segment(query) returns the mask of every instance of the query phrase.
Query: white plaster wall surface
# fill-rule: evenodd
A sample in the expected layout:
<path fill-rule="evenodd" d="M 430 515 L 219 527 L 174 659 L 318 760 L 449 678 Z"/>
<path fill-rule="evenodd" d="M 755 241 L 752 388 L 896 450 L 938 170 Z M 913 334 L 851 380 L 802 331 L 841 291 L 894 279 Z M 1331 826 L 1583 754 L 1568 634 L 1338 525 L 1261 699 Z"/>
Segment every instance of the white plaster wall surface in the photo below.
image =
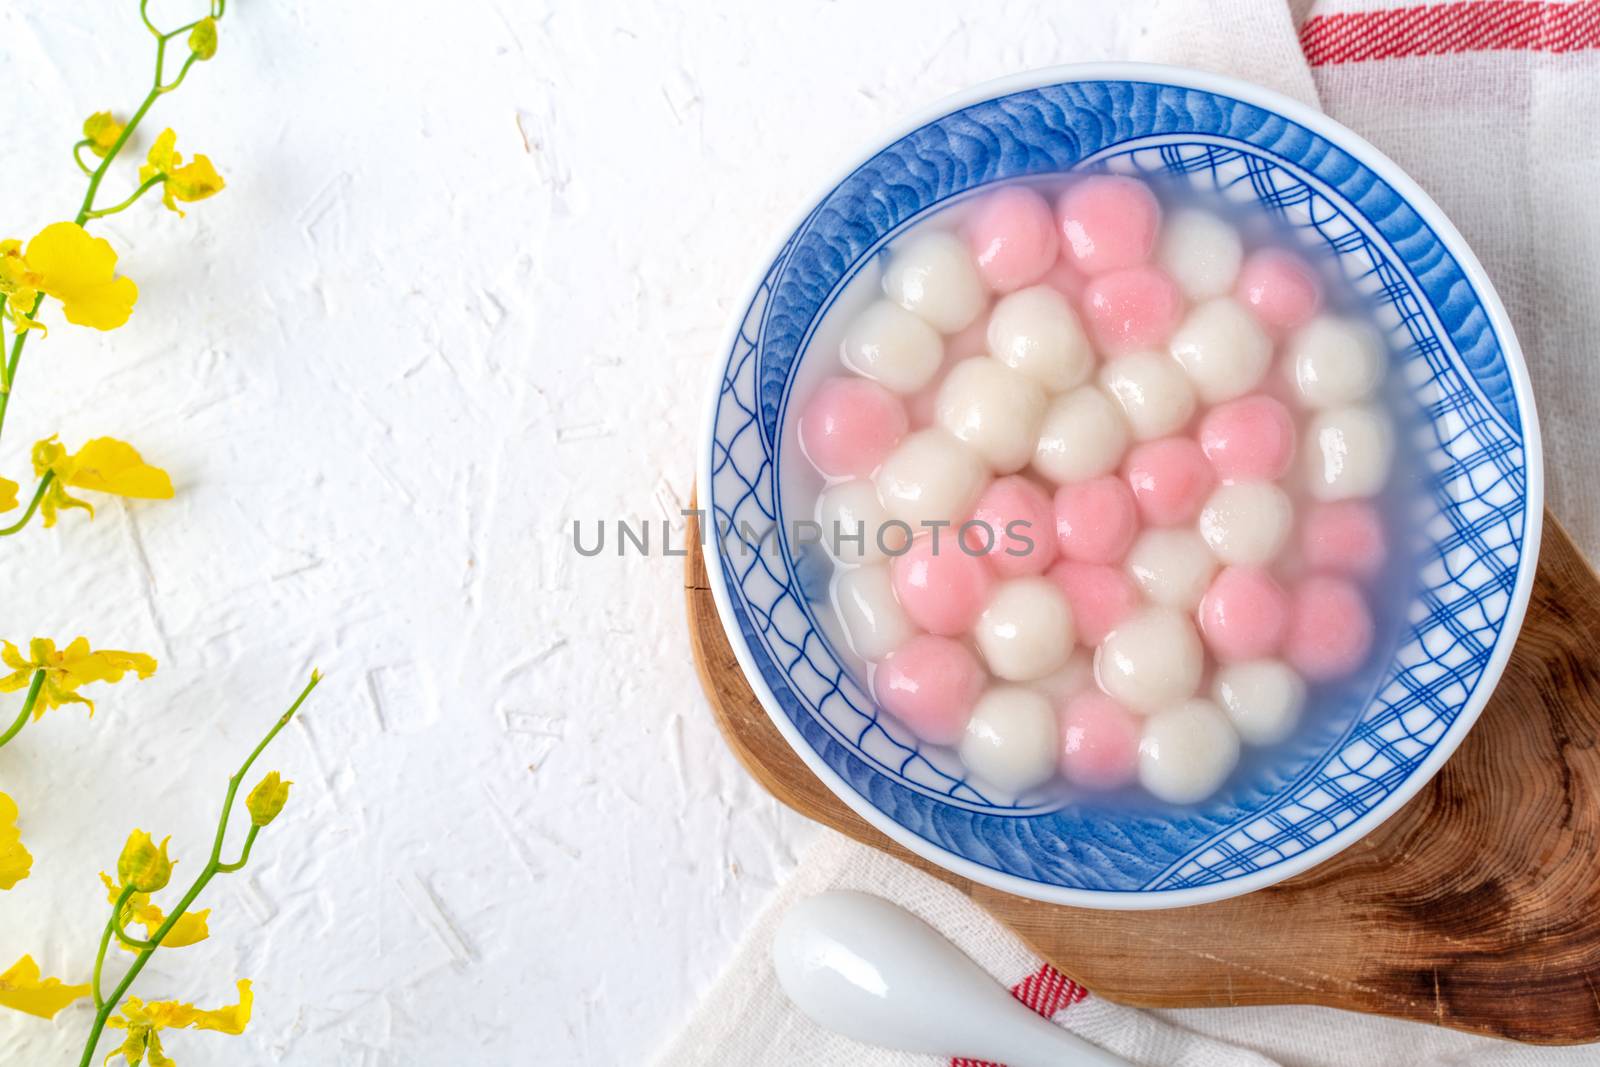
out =
<path fill-rule="evenodd" d="M 52 974 L 86 976 L 106 904 L 98 880 L 133 825 L 172 836 L 180 873 L 201 863 L 228 774 L 315 664 L 328 675 L 306 712 L 261 763 L 297 781 L 287 814 L 264 835 L 248 870 L 213 884 L 210 941 L 157 956 L 138 992 L 220 1004 L 239 975 L 256 981 L 256 1017 L 245 1037 L 175 1034 L 168 1049 L 182 1064 L 639 1064 L 671 1036 L 813 830 L 754 787 L 722 746 L 691 671 L 676 558 L 580 559 L 569 544 L 573 519 L 676 518 L 690 494 L 694 448 L 717 345 L 783 223 L 851 153 L 900 116 L 971 83 L 1056 61 L 1117 56 L 1141 30 L 1146 2 L 651 3 L 394 0 L 382 5 L 234 0 L 217 58 L 157 106 L 134 151 L 171 124 L 184 151 L 209 153 L 229 187 L 179 220 L 151 202 L 101 224 L 142 293 L 131 325 L 109 336 L 61 325 L 26 351 L 0 465 L 18 481 L 35 437 L 124 436 L 175 475 L 175 502 L 105 506 L 0 545 L 0 637 L 85 634 L 102 646 L 150 650 L 162 663 L 154 679 L 99 690 L 100 713 L 53 712 L 0 754 L 0 784 L 19 801 L 35 874 L 0 900 L 0 962 L 30 951 Z M 109 106 L 126 113 L 146 86 L 150 49 L 130 1 L 89 4 L 1 4 L 0 236 L 25 236 L 73 211 L 83 187 L 67 153 L 84 115 Z M 0 1013 L 0 1059 L 26 1065 L 73 1062 L 90 1013 L 82 1003 L 49 1022 Z M 189 15 L 182 0 L 151 8 L 171 25 Z"/>

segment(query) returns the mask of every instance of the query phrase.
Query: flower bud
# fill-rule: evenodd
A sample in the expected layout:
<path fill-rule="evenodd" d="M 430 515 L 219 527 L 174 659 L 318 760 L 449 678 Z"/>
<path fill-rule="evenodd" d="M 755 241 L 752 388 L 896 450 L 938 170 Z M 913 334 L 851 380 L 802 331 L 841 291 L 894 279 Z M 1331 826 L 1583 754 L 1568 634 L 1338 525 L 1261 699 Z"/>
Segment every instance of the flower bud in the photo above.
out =
<path fill-rule="evenodd" d="M 93 114 L 85 120 L 82 128 L 85 139 L 89 142 L 89 148 L 97 157 L 104 158 L 122 135 L 124 124 L 118 121 L 110 111 L 101 111 Z"/>
<path fill-rule="evenodd" d="M 218 39 L 215 19 L 210 16 L 199 21 L 190 32 L 188 39 L 189 48 L 198 60 L 203 61 L 211 59 L 217 51 Z"/>
<path fill-rule="evenodd" d="M 171 837 L 165 838 L 158 848 L 146 831 L 136 829 L 129 836 L 117 864 L 118 879 L 121 885 L 145 893 L 155 892 L 165 887 L 171 879 L 172 863 L 166 852 Z"/>
<path fill-rule="evenodd" d="M 258 827 L 264 827 L 275 819 L 285 806 L 291 781 L 282 781 L 278 772 L 274 771 L 268 773 L 254 788 L 247 797 L 246 806 L 251 818 L 252 824 Z"/>

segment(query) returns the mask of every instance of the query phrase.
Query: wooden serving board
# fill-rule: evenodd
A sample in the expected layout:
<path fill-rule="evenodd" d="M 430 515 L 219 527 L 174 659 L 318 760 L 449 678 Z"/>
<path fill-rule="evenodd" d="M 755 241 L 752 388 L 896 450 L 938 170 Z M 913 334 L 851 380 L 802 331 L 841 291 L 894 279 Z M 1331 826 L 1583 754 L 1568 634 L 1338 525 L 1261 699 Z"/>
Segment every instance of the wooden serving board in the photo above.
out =
<path fill-rule="evenodd" d="M 686 562 L 686 607 L 697 668 L 726 740 L 747 769 L 785 805 L 948 882 L 1007 925 L 1060 970 L 1099 995 L 1130 1005 L 1167 1008 L 1298 1003 L 1377 1013 L 1529 1042 L 1563 1044 L 1600 1040 L 1600 656 L 1600 582 L 1548 512 L 1529 614 L 1494 697 L 1460 748 L 1424 790 L 1368 837 L 1298 877 L 1235 899 L 1185 908 L 1142 912 L 1110 912 L 1051 905 L 1012 896 L 943 871 L 890 841 L 837 799 L 788 747 L 741 674 L 718 617 L 694 529 Z"/>

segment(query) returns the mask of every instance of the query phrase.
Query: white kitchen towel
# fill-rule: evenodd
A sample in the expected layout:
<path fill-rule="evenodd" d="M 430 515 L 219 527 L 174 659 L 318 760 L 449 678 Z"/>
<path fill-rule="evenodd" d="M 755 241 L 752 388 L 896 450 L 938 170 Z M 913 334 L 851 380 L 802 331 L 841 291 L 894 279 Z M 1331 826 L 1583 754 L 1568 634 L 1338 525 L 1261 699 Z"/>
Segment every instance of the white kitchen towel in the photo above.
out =
<path fill-rule="evenodd" d="M 1600 196 L 1600 123 L 1600 1 L 1482 0 L 1416 5 L 1366 0 L 1164 0 L 1135 58 L 1235 74 L 1322 108 L 1388 153 L 1438 201 L 1477 253 L 1507 304 L 1532 372 L 1545 442 L 1548 502 L 1592 560 L 1600 555 L 1600 388 Z M 792 1009 L 779 990 L 768 958 L 773 930 L 791 901 L 830 888 L 864 889 L 900 903 L 929 921 L 1037 1011 L 1138 1064 L 1316 1067 L 1549 1067 L 1600 1063 L 1600 1047 L 1538 1048 L 1460 1034 L 1434 1027 L 1324 1009 L 1299 1007 L 1140 1011 L 1111 1004 L 1081 990 L 1047 967 L 1002 926 L 946 885 L 873 850 L 829 832 L 779 893 L 664 1060 L 668 1067 L 830 1065 L 931 1067 L 938 1060 L 878 1050 L 822 1031 Z"/>

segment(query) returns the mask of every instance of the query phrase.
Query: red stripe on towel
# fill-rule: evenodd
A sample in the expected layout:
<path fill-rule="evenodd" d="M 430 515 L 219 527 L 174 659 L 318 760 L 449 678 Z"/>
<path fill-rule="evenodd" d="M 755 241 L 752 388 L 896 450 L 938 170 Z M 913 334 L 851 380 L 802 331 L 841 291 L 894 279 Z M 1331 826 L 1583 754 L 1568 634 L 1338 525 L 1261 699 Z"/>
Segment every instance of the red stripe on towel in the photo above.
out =
<path fill-rule="evenodd" d="M 1040 968 L 1012 987 L 1010 991 L 1015 998 L 1032 1010 L 1048 1019 L 1067 1007 L 1084 999 L 1088 994 L 1087 990 L 1048 964 L 1043 964 Z M 951 1067 L 1003 1067 L 984 1061 L 961 1058 L 951 1060 Z"/>
<path fill-rule="evenodd" d="M 1466 0 L 1462 2 L 1313 16 L 1301 28 L 1300 43 L 1311 67 L 1403 57 L 1511 50 L 1562 53 L 1600 48 L 1600 0 L 1561 3 L 1538 0 Z"/>

